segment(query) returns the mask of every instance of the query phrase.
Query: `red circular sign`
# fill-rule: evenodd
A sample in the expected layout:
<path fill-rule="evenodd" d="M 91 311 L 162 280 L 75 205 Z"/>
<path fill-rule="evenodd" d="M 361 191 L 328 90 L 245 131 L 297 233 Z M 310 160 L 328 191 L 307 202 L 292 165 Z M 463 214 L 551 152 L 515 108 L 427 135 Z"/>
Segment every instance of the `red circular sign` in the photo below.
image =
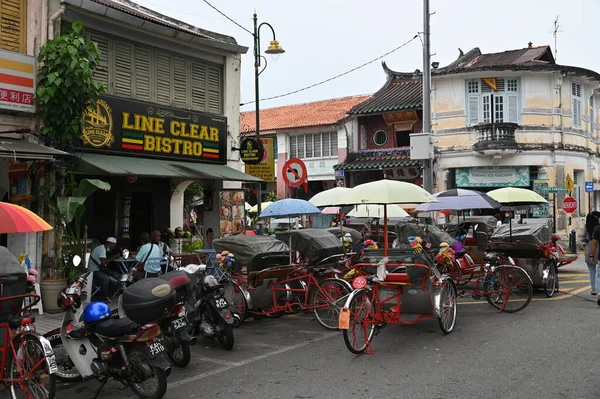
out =
<path fill-rule="evenodd" d="M 567 213 L 572 213 L 576 210 L 578 205 L 577 200 L 571 197 L 567 196 L 566 196 L 562 203 L 562 209 Z"/>
<path fill-rule="evenodd" d="M 303 184 L 308 181 L 308 175 L 306 166 L 302 160 L 298 158 L 291 158 L 283 164 L 282 172 L 282 176 L 285 183 L 290 187 L 295 188 L 299 187 Z"/>

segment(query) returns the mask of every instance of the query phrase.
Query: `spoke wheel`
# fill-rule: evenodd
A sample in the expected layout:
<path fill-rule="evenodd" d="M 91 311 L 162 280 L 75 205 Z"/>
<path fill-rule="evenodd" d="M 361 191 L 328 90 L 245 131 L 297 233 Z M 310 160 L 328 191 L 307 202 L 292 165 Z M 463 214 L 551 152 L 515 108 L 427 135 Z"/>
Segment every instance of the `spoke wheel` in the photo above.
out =
<path fill-rule="evenodd" d="M 337 330 L 339 326 L 339 316 L 341 308 L 345 305 L 347 298 L 351 291 L 349 287 L 344 281 L 336 279 L 326 279 L 319 283 L 318 287 L 312 291 L 312 296 L 311 303 L 314 308 L 314 314 L 318 322 L 327 329 Z"/>
<path fill-rule="evenodd" d="M 10 386 L 10 390 L 12 399 L 55 399 L 55 376 L 50 374 L 42 345 L 38 338 L 32 335 L 24 334 L 16 337 L 13 341 L 14 348 L 16 355 L 15 357 L 11 348 L 9 348 L 7 363 L 8 367 L 7 372 L 10 377 L 16 379 L 24 378 L 29 373 L 29 377 L 19 382 L 13 382 Z"/>
<path fill-rule="evenodd" d="M 350 316 L 349 329 L 343 329 L 343 335 L 345 343 L 350 352 L 357 354 L 363 354 L 368 347 L 374 334 L 375 326 L 370 315 L 378 310 L 377 300 L 370 290 L 362 290 L 355 294 L 349 304 Z"/>
<path fill-rule="evenodd" d="M 224 296 L 232 306 L 232 311 L 239 317 L 240 323 L 243 322 L 246 317 L 248 305 L 242 288 L 241 288 L 237 282 L 229 281 L 224 284 L 223 294 Z"/>
<path fill-rule="evenodd" d="M 149 359 L 145 353 L 135 348 L 130 350 L 127 354 L 130 365 L 130 375 L 127 380 L 129 385 L 132 390 L 138 397 L 146 399 L 160 399 L 165 395 L 167 388 L 167 379 L 165 370 L 152 366 Z M 145 375 L 150 375 L 150 378 L 144 378 Z"/>
<path fill-rule="evenodd" d="M 547 273 L 547 277 L 544 283 L 544 290 L 546 297 L 552 297 L 556 291 L 557 281 L 557 270 L 555 262 L 550 261 L 545 264 L 544 273 Z"/>
<path fill-rule="evenodd" d="M 186 341 L 180 340 L 179 344 L 172 350 L 168 351 L 167 355 L 171 361 L 172 364 L 176 366 L 181 368 L 185 367 L 190 363 L 191 357 L 190 342 Z"/>
<path fill-rule="evenodd" d="M 491 282 L 484 283 L 484 291 L 488 292 L 493 291 L 497 291 L 485 296 L 487 301 L 493 306 L 500 310 L 509 313 L 517 312 L 527 307 L 531 300 L 533 292 L 532 281 L 524 270 L 515 266 L 500 266 L 495 268 L 490 277 Z"/>
<path fill-rule="evenodd" d="M 440 328 L 444 334 L 448 334 L 453 331 L 455 324 L 457 312 L 457 292 L 456 287 L 453 281 L 448 279 L 442 283 L 440 295 L 440 305 L 438 321 Z"/>

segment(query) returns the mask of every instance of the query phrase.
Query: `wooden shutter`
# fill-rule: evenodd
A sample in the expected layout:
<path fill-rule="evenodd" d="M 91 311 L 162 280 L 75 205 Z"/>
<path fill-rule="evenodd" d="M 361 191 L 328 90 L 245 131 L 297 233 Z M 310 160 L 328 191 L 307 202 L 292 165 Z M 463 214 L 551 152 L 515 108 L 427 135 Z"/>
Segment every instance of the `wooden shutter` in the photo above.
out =
<path fill-rule="evenodd" d="M 156 102 L 165 105 L 171 105 L 171 64 L 169 55 L 156 51 Z"/>
<path fill-rule="evenodd" d="M 323 133 L 322 136 L 322 156 L 325 157 L 329 157 L 331 154 L 330 141 L 330 137 L 329 133 Z"/>
<path fill-rule="evenodd" d="M 191 61 L 191 105 L 192 109 L 207 112 L 206 101 L 206 65 L 203 63 L 195 61 Z"/>
<path fill-rule="evenodd" d="M 331 156 L 337 156 L 338 154 L 338 141 L 337 132 L 332 132 L 331 131 L 330 136 Z"/>
<path fill-rule="evenodd" d="M 94 77 L 93 77 L 95 81 L 103 83 L 106 93 L 112 93 L 112 87 L 109 86 L 109 47 L 110 43 L 108 38 L 104 36 L 94 33 L 90 33 L 90 40 L 96 43 L 100 54 L 99 62 L 94 72 Z"/>
<path fill-rule="evenodd" d="M 504 114 L 506 122 L 518 123 L 518 94 L 506 94 L 507 104 L 504 106 L 507 106 L 507 112 Z"/>
<path fill-rule="evenodd" d="M 188 82 L 187 73 L 188 69 L 186 60 L 181 57 L 174 56 L 172 59 L 173 73 L 173 105 L 177 107 L 188 108 Z"/>
<path fill-rule="evenodd" d="M 134 49 L 134 61 L 135 67 L 134 74 L 135 98 L 140 100 L 151 101 L 151 91 L 150 87 L 151 77 L 151 53 L 148 48 L 142 47 L 136 45 Z"/>
<path fill-rule="evenodd" d="M 474 96 L 472 95 L 468 97 L 468 122 L 469 126 L 473 126 L 479 124 L 479 116 L 480 98 L 478 95 Z"/>
<path fill-rule="evenodd" d="M 290 145 L 290 149 L 289 158 L 293 158 L 297 157 L 297 136 L 289 136 Z"/>
<path fill-rule="evenodd" d="M 301 136 L 297 136 L 297 157 L 302 159 L 303 158 L 305 157 L 305 136 L 303 135 L 299 135 Z"/>
<path fill-rule="evenodd" d="M 131 43 L 124 41 L 115 41 L 114 44 L 115 52 L 114 50 L 115 84 L 114 93 L 121 96 L 132 97 L 132 63 L 133 59 L 132 54 L 132 47 Z"/>
<path fill-rule="evenodd" d="M 319 158 L 322 156 L 322 151 L 321 134 L 313 134 L 314 150 L 314 157 Z"/>
<path fill-rule="evenodd" d="M 314 157 L 313 146 L 313 135 L 309 134 L 305 136 L 305 153 L 306 151 L 305 157 L 308 158 L 312 158 Z"/>
<path fill-rule="evenodd" d="M 22 53 L 26 53 L 26 33 L 27 29 L 26 16 L 26 0 L 0 0 L 0 49 Z"/>
<path fill-rule="evenodd" d="M 576 128 L 580 128 L 581 126 L 581 119 L 582 121 L 581 112 L 582 112 L 581 105 L 581 100 L 578 98 L 573 97 L 572 102 L 572 127 Z"/>
<path fill-rule="evenodd" d="M 207 107 L 209 112 L 217 114 L 221 114 L 222 104 L 221 106 L 222 100 L 221 94 L 222 92 L 221 71 L 219 67 L 214 67 L 208 66 L 208 80 L 207 84 L 208 94 L 208 102 Z"/>

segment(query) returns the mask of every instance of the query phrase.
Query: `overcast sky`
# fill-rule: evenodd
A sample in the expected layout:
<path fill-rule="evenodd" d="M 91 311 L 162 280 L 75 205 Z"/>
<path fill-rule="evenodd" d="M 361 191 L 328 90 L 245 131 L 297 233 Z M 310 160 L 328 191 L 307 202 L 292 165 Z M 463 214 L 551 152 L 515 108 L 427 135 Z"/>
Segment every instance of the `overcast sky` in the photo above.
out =
<path fill-rule="evenodd" d="M 332 77 L 378 57 L 406 42 L 423 29 L 423 1 L 417 0 L 208 0 L 211 4 L 249 30 L 253 30 L 252 14 L 256 10 L 259 22 L 268 22 L 274 27 L 278 40 L 286 52 L 274 63 L 268 56 L 269 66 L 260 76 L 260 97 L 264 98 L 287 93 Z M 431 0 L 431 47 L 432 61 L 437 61 L 443 66 L 457 59 L 459 47 L 465 52 L 477 46 L 485 53 L 524 48 L 530 40 L 535 45 L 551 45 L 554 53 L 553 22 L 559 16 L 558 50 L 557 63 L 600 71 L 600 53 L 596 51 L 598 42 L 597 27 L 600 20 L 600 0 Z M 199 27 L 235 37 L 239 44 L 250 48 L 242 58 L 241 97 L 243 103 L 254 100 L 254 74 L 252 48 L 252 35 L 224 18 L 202 0 L 133 0 L 140 4 Z M 352 95 L 369 94 L 378 90 L 385 82 L 385 76 L 379 60 L 350 74 L 299 93 L 268 101 L 260 101 L 261 109 Z M 383 58 L 389 67 L 395 70 L 408 72 L 422 68 L 422 43 L 417 39 L 403 48 Z M 269 44 L 271 33 L 267 26 L 260 30 L 263 53 Z M 250 103 L 241 110 L 252 110 L 256 106 Z"/>

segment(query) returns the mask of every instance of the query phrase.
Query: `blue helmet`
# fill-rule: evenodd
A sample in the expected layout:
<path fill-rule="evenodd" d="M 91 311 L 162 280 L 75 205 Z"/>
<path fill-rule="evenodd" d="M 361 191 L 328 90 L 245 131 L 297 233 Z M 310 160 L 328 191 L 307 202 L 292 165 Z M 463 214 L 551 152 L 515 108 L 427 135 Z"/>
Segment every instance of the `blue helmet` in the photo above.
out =
<path fill-rule="evenodd" d="M 109 307 L 106 303 L 100 302 L 93 302 L 86 306 L 83 312 L 83 319 L 84 323 L 93 323 L 111 317 L 111 312 Z"/>

